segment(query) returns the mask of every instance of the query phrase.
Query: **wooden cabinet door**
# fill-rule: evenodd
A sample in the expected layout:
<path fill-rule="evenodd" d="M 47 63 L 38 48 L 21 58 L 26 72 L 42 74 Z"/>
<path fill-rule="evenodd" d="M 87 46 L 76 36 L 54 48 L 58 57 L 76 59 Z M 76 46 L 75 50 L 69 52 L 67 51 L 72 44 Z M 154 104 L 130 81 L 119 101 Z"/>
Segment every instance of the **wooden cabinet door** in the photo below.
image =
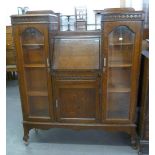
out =
<path fill-rule="evenodd" d="M 52 111 L 51 80 L 49 72 L 49 60 L 48 33 L 48 27 L 47 25 L 27 24 L 29 25 L 24 25 L 16 26 L 15 29 L 15 40 L 17 52 L 17 59 L 19 75 L 21 93 L 23 104 L 22 106 L 25 119 L 30 120 L 38 121 L 42 120 L 46 121 L 54 119 L 53 118 Z"/>
<path fill-rule="evenodd" d="M 100 116 L 99 109 L 99 84 L 97 80 L 59 80 L 57 81 L 56 82 L 56 96 L 55 100 L 57 116 L 57 120 L 58 122 L 75 123 L 94 123 L 99 121 L 99 114 Z"/>
<path fill-rule="evenodd" d="M 140 50 L 139 48 L 141 35 L 141 22 L 119 22 L 104 22 L 104 30 L 103 55 L 104 59 L 103 76 L 104 74 L 103 81 L 103 118 L 104 122 L 110 123 L 115 122 L 128 123 L 134 121 L 135 111 L 136 109 L 137 87 L 139 72 Z"/>

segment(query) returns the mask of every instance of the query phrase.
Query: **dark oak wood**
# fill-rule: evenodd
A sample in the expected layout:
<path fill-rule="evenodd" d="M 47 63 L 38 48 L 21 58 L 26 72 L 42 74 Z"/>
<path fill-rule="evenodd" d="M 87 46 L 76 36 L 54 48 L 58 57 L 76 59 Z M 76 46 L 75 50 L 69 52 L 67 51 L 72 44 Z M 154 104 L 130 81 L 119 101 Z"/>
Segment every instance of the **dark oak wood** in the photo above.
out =
<path fill-rule="evenodd" d="M 55 13 L 54 11 L 50 10 L 37 10 L 33 11 L 27 11 L 26 14 L 53 14 L 57 15 L 58 19 L 57 22 L 58 20 L 58 29 L 60 32 L 60 13 Z"/>
<path fill-rule="evenodd" d="M 138 127 L 139 145 L 139 154 L 149 154 L 149 53 L 148 48 L 145 44 L 145 46 L 142 52 L 141 65 L 141 71 L 140 75 L 141 77 L 139 91 L 139 111 L 140 111 L 138 116 Z"/>
<path fill-rule="evenodd" d="M 125 132 L 131 135 L 131 143 L 136 145 L 136 135 L 135 112 L 139 72 L 140 55 L 142 32 L 142 24 L 143 16 L 142 12 L 137 12 L 128 9 L 125 11 L 119 11 L 120 17 L 117 11 L 108 13 L 107 9 L 102 15 L 102 31 L 60 32 L 58 29 L 57 15 L 53 14 L 38 14 L 33 13 L 19 16 L 12 16 L 12 23 L 14 31 L 14 37 L 17 54 L 17 62 L 19 74 L 19 80 L 21 97 L 23 114 L 24 141 L 28 141 L 29 130 L 34 128 L 47 129 L 55 127 L 59 127 L 75 129 L 101 129 L 109 131 L 120 131 Z M 118 39 L 123 40 L 121 43 Z"/>
<path fill-rule="evenodd" d="M 66 69 L 64 70 L 70 69 L 74 70 L 79 69 L 99 69 L 99 65 L 100 39 L 99 37 L 93 38 L 84 38 L 76 37 L 72 36 L 71 38 L 55 38 L 55 45 L 54 50 L 55 50 L 53 62 L 53 69 L 57 70 L 58 69 Z M 69 43 L 71 44 L 68 44 Z"/>

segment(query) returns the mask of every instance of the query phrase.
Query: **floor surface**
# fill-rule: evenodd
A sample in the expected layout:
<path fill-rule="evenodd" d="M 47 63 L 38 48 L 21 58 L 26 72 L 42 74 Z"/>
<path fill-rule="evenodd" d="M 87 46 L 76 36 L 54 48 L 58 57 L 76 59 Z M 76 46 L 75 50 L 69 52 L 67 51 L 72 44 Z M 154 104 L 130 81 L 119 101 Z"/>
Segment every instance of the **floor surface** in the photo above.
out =
<path fill-rule="evenodd" d="M 7 123 L 6 130 L 7 128 L 6 135 L 7 141 L 6 148 L 7 146 L 6 154 L 9 155 L 138 155 L 137 150 L 132 149 L 130 145 L 130 138 L 128 134 L 122 133 L 105 132 L 100 130 L 91 130 L 75 131 L 68 129 L 60 129 L 56 128 L 48 130 L 38 130 L 38 134 L 33 130 L 30 131 L 30 137 L 28 146 L 24 145 L 22 138 L 23 136 L 22 119 L 21 106 L 19 92 L 18 87 L 18 83 L 15 79 L 11 81 L 7 81 L 6 92 L 7 112 L 6 125 Z"/>

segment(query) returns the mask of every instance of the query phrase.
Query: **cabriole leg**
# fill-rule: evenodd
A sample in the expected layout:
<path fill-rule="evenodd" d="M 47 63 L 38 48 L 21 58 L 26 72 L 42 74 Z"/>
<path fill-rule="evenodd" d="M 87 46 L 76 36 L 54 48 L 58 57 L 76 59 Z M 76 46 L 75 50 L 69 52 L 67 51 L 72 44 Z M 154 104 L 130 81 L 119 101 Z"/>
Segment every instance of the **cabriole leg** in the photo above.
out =
<path fill-rule="evenodd" d="M 137 149 L 137 136 L 136 129 L 134 127 L 131 132 L 131 144 L 133 149 Z"/>
<path fill-rule="evenodd" d="M 38 129 L 34 128 L 36 134 L 38 134 Z"/>
<path fill-rule="evenodd" d="M 24 134 L 23 138 L 25 146 L 26 145 L 28 145 L 29 134 L 29 130 L 30 130 L 28 127 L 24 126 Z"/>

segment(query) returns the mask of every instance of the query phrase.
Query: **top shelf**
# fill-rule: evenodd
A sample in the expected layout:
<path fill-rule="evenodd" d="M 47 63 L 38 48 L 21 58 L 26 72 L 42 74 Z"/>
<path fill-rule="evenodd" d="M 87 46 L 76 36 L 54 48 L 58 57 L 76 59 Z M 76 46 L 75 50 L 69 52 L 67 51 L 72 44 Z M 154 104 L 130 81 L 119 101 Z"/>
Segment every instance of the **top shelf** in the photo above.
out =
<path fill-rule="evenodd" d="M 124 43 L 118 42 L 116 43 L 111 43 L 108 45 L 113 46 L 120 46 L 120 45 L 124 46 L 129 45 L 133 45 L 135 43 L 129 43 L 131 42 Z"/>
<path fill-rule="evenodd" d="M 22 44 L 22 47 L 32 49 L 39 49 L 43 47 L 45 45 L 43 44 L 33 44 L 27 43 L 29 44 Z"/>
<path fill-rule="evenodd" d="M 29 44 L 22 44 L 22 46 L 44 46 L 44 44 L 33 44 L 27 43 Z"/>
<path fill-rule="evenodd" d="M 126 67 L 124 68 L 132 67 L 132 64 L 130 63 L 109 63 L 109 67 L 114 68 L 115 68 Z"/>

